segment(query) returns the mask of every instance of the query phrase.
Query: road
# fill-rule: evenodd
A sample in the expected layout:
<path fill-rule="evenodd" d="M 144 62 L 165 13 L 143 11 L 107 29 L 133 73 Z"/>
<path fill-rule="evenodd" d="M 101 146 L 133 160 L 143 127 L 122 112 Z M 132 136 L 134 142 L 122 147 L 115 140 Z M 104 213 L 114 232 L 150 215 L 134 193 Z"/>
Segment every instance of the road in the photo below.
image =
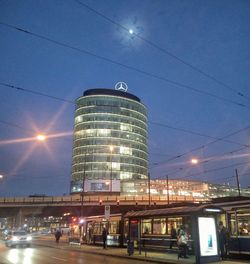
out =
<path fill-rule="evenodd" d="M 124 264 L 131 264 L 131 260 L 113 257 L 96 255 L 80 252 L 64 250 L 58 248 L 42 247 L 44 246 L 33 245 L 29 248 L 8 248 L 0 241 L 0 264 L 55 264 L 89 264 Z M 140 261 L 132 260 L 133 264 L 142 264 L 146 262 Z"/>

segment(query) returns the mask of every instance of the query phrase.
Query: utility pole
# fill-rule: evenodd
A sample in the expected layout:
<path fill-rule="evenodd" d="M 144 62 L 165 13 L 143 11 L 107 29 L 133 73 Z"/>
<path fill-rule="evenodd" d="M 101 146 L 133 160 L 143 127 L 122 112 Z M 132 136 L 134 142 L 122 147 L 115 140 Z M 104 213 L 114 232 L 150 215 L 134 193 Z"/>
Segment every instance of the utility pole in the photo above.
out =
<path fill-rule="evenodd" d="M 112 171 L 112 167 L 113 163 L 112 165 L 113 159 L 113 152 L 114 148 L 112 145 L 109 147 L 110 151 L 110 168 L 111 166 L 110 171 L 110 195 L 112 195 L 112 176 L 113 178 Z"/>
<path fill-rule="evenodd" d="M 169 206 L 169 179 L 168 175 L 166 175 L 167 187 L 167 203 Z"/>
<path fill-rule="evenodd" d="M 236 168 L 235 170 L 236 176 L 237 186 L 238 192 L 238 196 L 241 196 L 240 187 L 239 181 L 238 172 Z"/>
<path fill-rule="evenodd" d="M 151 191 L 150 188 L 151 190 L 150 185 L 150 173 L 148 173 L 148 194 L 149 206 L 151 206 Z"/>
<path fill-rule="evenodd" d="M 85 182 L 86 172 L 86 158 L 87 152 L 85 152 L 84 157 L 84 169 L 83 173 L 82 186 L 81 201 L 81 213 L 80 215 L 82 219 L 83 216 L 83 209 L 84 193 Z"/>

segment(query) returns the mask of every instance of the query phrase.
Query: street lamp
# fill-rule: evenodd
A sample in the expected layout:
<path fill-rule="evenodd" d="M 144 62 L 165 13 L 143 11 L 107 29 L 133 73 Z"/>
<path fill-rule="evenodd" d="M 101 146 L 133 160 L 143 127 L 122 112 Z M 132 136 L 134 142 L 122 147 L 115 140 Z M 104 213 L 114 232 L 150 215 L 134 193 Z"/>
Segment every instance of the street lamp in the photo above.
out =
<path fill-rule="evenodd" d="M 114 148 L 115 147 L 111 145 L 110 147 L 109 145 L 110 155 L 110 163 L 111 167 L 110 172 L 110 191 L 112 194 L 112 157 L 114 156 L 112 156 Z"/>
<path fill-rule="evenodd" d="M 42 134 L 38 134 L 36 137 L 37 140 L 40 141 L 45 141 L 46 140 L 46 136 Z"/>
<path fill-rule="evenodd" d="M 167 203 L 169 206 L 170 201 L 169 203 L 169 178 L 167 174 L 166 176 L 167 190 Z"/>
<path fill-rule="evenodd" d="M 195 165 L 199 163 L 199 160 L 196 158 L 192 158 L 190 161 L 191 163 Z"/>

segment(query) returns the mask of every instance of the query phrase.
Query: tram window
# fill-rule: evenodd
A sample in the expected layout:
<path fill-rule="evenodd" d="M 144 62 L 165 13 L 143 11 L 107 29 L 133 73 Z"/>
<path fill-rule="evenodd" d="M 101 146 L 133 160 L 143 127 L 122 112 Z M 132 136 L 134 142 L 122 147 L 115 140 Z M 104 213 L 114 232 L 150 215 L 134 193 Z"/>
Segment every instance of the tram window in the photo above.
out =
<path fill-rule="evenodd" d="M 238 213 L 237 215 L 238 221 L 238 225 L 239 235 L 244 236 L 250 236 L 250 211 L 247 212 L 242 213 Z"/>
<path fill-rule="evenodd" d="M 166 219 L 168 220 L 167 230 L 167 234 L 171 234 L 171 224 L 173 224 L 173 226 L 177 231 L 182 224 L 183 224 L 182 217 L 172 217 L 174 218 L 170 218 Z"/>
<path fill-rule="evenodd" d="M 110 221 L 109 228 L 109 233 L 112 234 L 118 234 L 119 233 L 118 228 L 118 221 L 112 221 L 111 223 Z"/>
<path fill-rule="evenodd" d="M 166 219 L 164 218 L 160 218 L 162 219 L 154 219 L 153 222 L 153 234 L 166 234 Z"/>
<path fill-rule="evenodd" d="M 237 228 L 236 223 L 235 214 L 230 214 L 228 218 L 229 220 L 229 229 L 232 236 L 237 235 Z"/>
<path fill-rule="evenodd" d="M 143 219 L 142 222 L 142 234 L 152 234 L 152 219 Z"/>
<path fill-rule="evenodd" d="M 100 230 L 100 223 L 95 223 L 94 225 L 93 234 L 100 234 L 101 233 Z"/>
<path fill-rule="evenodd" d="M 128 236 L 129 228 L 129 224 L 128 220 L 125 220 L 124 225 L 124 236 L 127 237 Z"/>

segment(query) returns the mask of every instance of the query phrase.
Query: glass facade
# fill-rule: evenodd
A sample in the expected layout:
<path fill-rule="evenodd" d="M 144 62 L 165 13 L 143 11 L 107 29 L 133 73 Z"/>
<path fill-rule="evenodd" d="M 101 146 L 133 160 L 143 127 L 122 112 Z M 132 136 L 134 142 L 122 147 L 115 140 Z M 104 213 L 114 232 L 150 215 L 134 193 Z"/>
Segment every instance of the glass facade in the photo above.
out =
<path fill-rule="evenodd" d="M 76 100 L 73 153 L 72 166 L 71 193 L 86 192 L 116 192 L 133 195 L 140 194 L 141 186 L 147 186 L 148 164 L 147 127 L 147 111 L 145 106 L 140 102 L 139 98 L 128 93 L 109 89 L 93 89 L 85 92 L 84 95 Z"/>

